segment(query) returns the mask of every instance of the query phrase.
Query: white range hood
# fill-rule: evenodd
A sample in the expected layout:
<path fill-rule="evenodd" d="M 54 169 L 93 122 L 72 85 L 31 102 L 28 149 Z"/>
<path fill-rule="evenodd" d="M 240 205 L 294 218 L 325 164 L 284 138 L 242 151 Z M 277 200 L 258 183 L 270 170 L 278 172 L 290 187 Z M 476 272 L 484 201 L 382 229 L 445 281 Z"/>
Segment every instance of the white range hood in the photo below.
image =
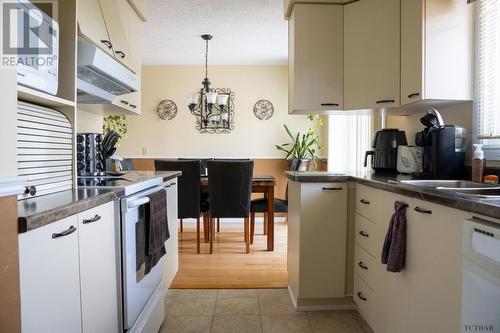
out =
<path fill-rule="evenodd" d="M 77 88 L 78 92 L 77 101 L 80 104 L 106 104 L 110 103 L 118 96 L 128 94 L 137 91 L 140 85 L 140 81 L 136 74 L 131 71 L 112 57 L 94 45 L 80 38 L 78 41 L 77 64 Z"/>

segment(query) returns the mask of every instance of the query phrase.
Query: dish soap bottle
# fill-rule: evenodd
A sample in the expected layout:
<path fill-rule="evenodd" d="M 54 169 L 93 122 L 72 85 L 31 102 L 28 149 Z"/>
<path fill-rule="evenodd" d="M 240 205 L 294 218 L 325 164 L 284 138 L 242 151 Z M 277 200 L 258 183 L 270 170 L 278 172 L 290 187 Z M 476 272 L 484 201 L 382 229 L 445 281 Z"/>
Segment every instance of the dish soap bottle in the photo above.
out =
<path fill-rule="evenodd" d="M 482 182 L 483 180 L 483 176 L 485 168 L 485 160 L 484 153 L 482 149 L 483 144 L 474 144 L 474 151 L 472 163 L 472 181 L 477 182 Z"/>

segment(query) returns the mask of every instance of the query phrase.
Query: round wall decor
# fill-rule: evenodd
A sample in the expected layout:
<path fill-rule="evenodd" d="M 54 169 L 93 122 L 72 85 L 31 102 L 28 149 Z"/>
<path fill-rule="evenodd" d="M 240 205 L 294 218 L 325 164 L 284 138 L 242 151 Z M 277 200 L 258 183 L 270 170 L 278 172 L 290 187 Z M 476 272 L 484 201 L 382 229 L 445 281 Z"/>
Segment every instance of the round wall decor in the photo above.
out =
<path fill-rule="evenodd" d="M 172 120 L 177 114 L 177 107 L 175 103 L 171 100 L 166 99 L 160 102 L 157 108 L 157 112 L 159 117 L 164 120 Z"/>
<path fill-rule="evenodd" d="M 267 120 L 271 118 L 273 116 L 274 110 L 273 104 L 268 100 L 262 99 L 255 103 L 254 108 L 254 113 L 256 117 L 260 120 Z"/>

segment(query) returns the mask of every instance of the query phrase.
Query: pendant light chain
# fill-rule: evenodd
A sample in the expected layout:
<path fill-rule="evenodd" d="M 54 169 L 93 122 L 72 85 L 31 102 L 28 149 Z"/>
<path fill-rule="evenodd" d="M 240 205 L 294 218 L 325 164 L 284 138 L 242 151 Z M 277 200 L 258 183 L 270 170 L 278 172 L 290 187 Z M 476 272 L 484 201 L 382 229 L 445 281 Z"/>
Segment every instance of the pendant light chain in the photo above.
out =
<path fill-rule="evenodd" d="M 206 46 L 205 63 L 205 74 L 206 72 L 205 78 L 208 79 L 208 57 L 209 43 L 207 39 L 206 41 Z"/>

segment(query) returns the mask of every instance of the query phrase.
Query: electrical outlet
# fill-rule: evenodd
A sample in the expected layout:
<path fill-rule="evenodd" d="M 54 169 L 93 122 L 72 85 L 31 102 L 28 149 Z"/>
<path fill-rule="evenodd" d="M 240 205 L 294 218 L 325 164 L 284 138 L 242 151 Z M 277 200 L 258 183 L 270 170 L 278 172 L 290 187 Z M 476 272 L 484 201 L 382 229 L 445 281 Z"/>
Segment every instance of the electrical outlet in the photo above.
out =
<path fill-rule="evenodd" d="M 147 149 L 148 148 L 144 147 L 142 149 L 142 155 L 145 156 L 147 155 Z"/>

